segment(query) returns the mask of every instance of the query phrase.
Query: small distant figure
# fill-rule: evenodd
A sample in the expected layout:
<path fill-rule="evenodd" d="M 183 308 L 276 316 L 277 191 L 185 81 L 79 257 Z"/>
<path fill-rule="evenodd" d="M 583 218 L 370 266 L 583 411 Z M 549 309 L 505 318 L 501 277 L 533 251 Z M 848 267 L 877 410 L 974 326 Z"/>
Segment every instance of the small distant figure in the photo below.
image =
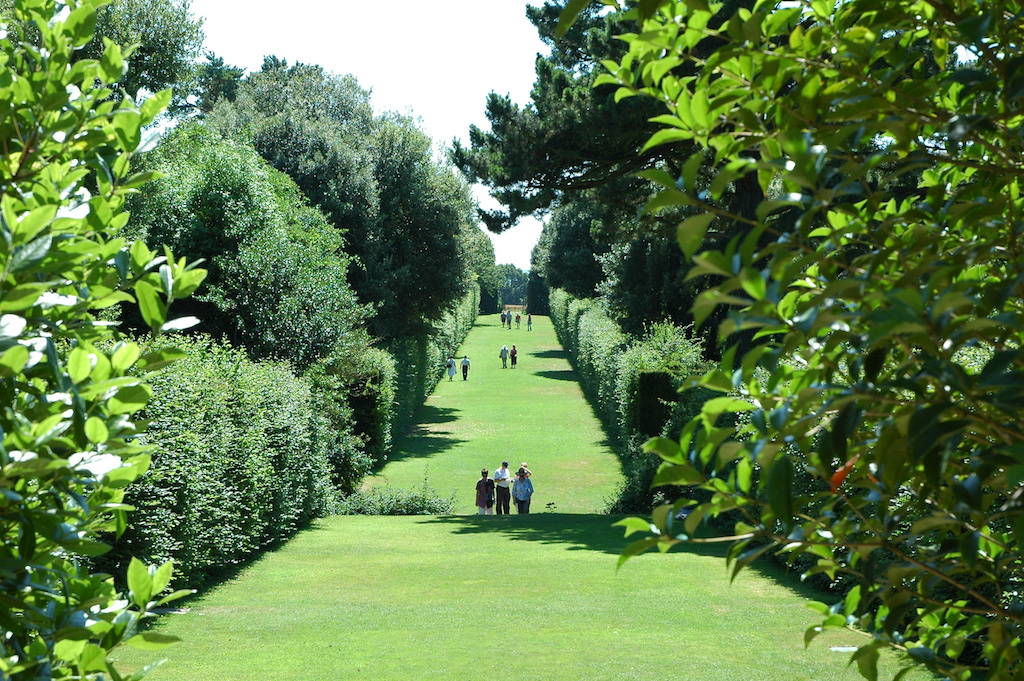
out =
<path fill-rule="evenodd" d="M 526 469 L 520 467 L 517 472 L 512 494 L 519 514 L 528 514 L 530 509 L 531 497 L 534 492 L 534 488 Z"/>
<path fill-rule="evenodd" d="M 515 344 L 513 344 L 511 349 L 509 352 L 509 356 L 511 360 L 511 368 L 516 368 L 517 364 L 517 350 Z"/>
<path fill-rule="evenodd" d="M 510 329 L 512 328 L 513 316 L 511 311 L 508 311 L 506 316 L 507 328 Z"/>
<path fill-rule="evenodd" d="M 503 310 L 501 313 L 501 326 L 504 328 L 506 325 L 506 312 Z"/>
<path fill-rule="evenodd" d="M 464 381 L 468 379 L 468 374 L 470 367 L 470 360 L 468 360 L 468 356 L 464 356 L 461 362 L 462 373 Z"/>
<path fill-rule="evenodd" d="M 456 373 L 456 361 L 452 356 L 446 361 L 447 373 L 450 381 L 452 381 Z"/>
<path fill-rule="evenodd" d="M 532 314 L 528 314 L 527 317 L 527 327 L 528 331 L 532 331 Z"/>
<path fill-rule="evenodd" d="M 494 503 L 494 481 L 488 478 L 489 471 L 486 468 L 481 470 L 481 479 L 477 481 L 476 488 L 476 504 L 479 515 L 493 515 L 494 511 L 493 507 Z"/>
<path fill-rule="evenodd" d="M 520 328 L 521 315 L 517 312 L 515 315 L 515 321 L 516 329 Z"/>
<path fill-rule="evenodd" d="M 502 362 L 502 367 L 503 369 L 507 368 L 507 361 L 509 357 L 510 353 L 509 349 L 507 345 L 503 345 L 503 346 L 499 352 L 499 357 Z M 515 365 L 515 361 L 513 358 L 513 368 Z M 513 344 L 513 348 L 515 347 Z"/>

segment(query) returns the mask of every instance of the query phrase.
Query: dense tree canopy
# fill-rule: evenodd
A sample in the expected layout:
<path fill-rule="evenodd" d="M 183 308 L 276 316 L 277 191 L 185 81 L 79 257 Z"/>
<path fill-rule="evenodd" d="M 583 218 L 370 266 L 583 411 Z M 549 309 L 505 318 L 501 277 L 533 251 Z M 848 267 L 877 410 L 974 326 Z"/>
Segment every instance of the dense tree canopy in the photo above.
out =
<path fill-rule="evenodd" d="M 363 267 L 353 281 L 366 300 L 378 306 L 377 316 L 370 324 L 376 335 L 387 337 L 411 336 L 421 331 L 425 322 L 439 318 L 443 309 L 464 293 L 470 281 L 462 237 L 463 227 L 474 221 L 469 188 L 465 181 L 448 167 L 433 161 L 430 138 L 407 117 L 388 115 L 379 121 L 374 136 L 374 175 L 379 191 L 379 214 L 371 235 L 372 241 L 361 245 L 359 252 Z"/>
<path fill-rule="evenodd" d="M 500 305 L 526 305 L 528 273 L 511 264 L 497 265 L 498 279 L 499 283 L 497 291 Z"/>
<path fill-rule="evenodd" d="M 662 128 L 649 144 L 690 140 L 708 151 L 679 173 L 650 174 L 664 187 L 658 202 L 698 211 L 680 225 L 679 240 L 695 271 L 717 279 L 693 305 L 698 319 L 723 306 L 731 313 L 719 329 L 723 339 L 751 329 L 763 342 L 748 353 L 728 352 L 721 367 L 697 382 L 719 393 L 685 429 L 679 442 L 659 438 L 648 445 L 666 460 L 655 483 L 699 485 L 707 494 L 683 523 L 677 520 L 681 504 L 655 509 L 657 536 L 639 541 L 625 555 L 694 539 L 702 519 L 731 513 L 738 541 L 728 553 L 736 571 L 767 552 L 782 552 L 807 574 L 846 579 L 851 588 L 832 607 L 820 603 L 821 623 L 807 632 L 808 641 L 828 627 L 857 627 L 871 635 L 852 657 L 864 677 L 875 679 L 880 648 L 893 647 L 945 677 L 962 681 L 1024 678 L 1024 606 L 1021 577 L 1024 375 L 1021 228 L 1024 145 L 1020 46 L 1024 41 L 1019 2 L 998 0 L 981 4 L 946 0 L 847 0 L 843 2 L 758 2 L 751 10 L 730 14 L 719 4 L 665 0 L 648 4 L 640 29 L 627 38 L 631 52 L 600 81 L 663 104 Z M 725 194 L 736 182 L 756 182 L 762 197 L 752 213 L 734 210 Z M 706 239 L 722 221 L 744 224 L 745 233 L 726 243 Z M 695 176 L 703 163 L 715 179 L 705 190 Z M 653 528 L 646 518 L 625 521 L 630 531 Z M 971 64 L 957 69 L 955 51 L 970 54 Z"/>
<path fill-rule="evenodd" d="M 168 87 L 174 87 L 176 104 L 181 104 L 196 87 L 196 61 L 199 56 L 204 38 L 202 20 L 192 15 L 190 9 L 190 0 L 112 0 L 109 4 L 97 11 L 95 38 L 80 51 L 78 58 L 96 58 L 105 50 L 103 38 L 107 38 L 126 48 L 134 47 L 127 58 L 128 68 L 117 85 L 134 98 L 139 91 L 156 92 Z"/>
<path fill-rule="evenodd" d="M 623 48 L 612 37 L 620 25 L 614 15 L 588 11 L 562 40 L 555 41 L 554 34 L 560 6 L 548 1 L 541 7 L 527 7 L 528 17 L 537 27 L 541 38 L 553 48 L 549 56 L 538 56 L 531 103 L 520 108 L 507 97 L 491 93 L 485 105 L 490 131 L 471 127 L 469 149 L 456 142 L 451 155 L 454 161 L 471 179 L 483 183 L 507 210 L 481 214 L 490 230 L 500 232 L 512 225 L 521 216 L 548 209 L 566 192 L 598 188 L 601 204 L 635 216 L 638 192 L 647 185 L 633 175 L 642 168 L 653 167 L 672 150 L 666 147 L 640 153 L 643 144 L 656 128 L 647 120 L 658 112 L 652 102 L 639 99 L 615 102 L 613 87 L 593 88 L 600 60 L 621 54 Z"/>
<path fill-rule="evenodd" d="M 0 516 L 0 677 L 14 681 L 121 677 L 109 653 L 123 643 L 156 649 L 174 639 L 143 630 L 141 623 L 155 607 L 181 595 L 164 595 L 172 574 L 172 563 L 150 568 L 134 560 L 127 570 L 127 589 L 119 594 L 110 575 L 91 572 L 87 558 L 107 551 L 109 538 L 125 528 L 124 487 L 147 471 L 151 452 L 138 443 L 145 426 L 134 417 L 150 398 L 149 376 L 181 355 L 173 350 L 148 352 L 102 319 L 107 309 L 121 302 L 139 302 L 146 332 L 155 336 L 188 325 L 189 321 L 169 319 L 168 305 L 197 289 L 205 274 L 168 250 L 158 253 L 116 235 L 127 219 L 123 209 L 126 194 L 146 181 L 146 174 L 132 174 L 131 162 L 144 126 L 151 124 L 171 99 L 168 91 L 139 104 L 113 101 L 113 84 L 121 78 L 124 64 L 120 49 L 111 42 L 95 59 L 77 59 L 76 51 L 92 39 L 96 3 L 85 1 L 58 8 L 52 0 L 22 1 L 0 13 L 0 220 L 4 237 L 0 251 L 0 402 L 0 487 L 3 491 Z"/>
<path fill-rule="evenodd" d="M 356 302 L 346 278 L 348 259 L 342 251 L 343 240 L 318 210 L 308 205 L 288 176 L 272 169 L 251 148 L 221 139 L 201 125 L 180 126 L 157 149 L 147 155 L 146 166 L 165 175 L 131 198 L 132 229 L 151 243 L 168 245 L 194 259 L 204 259 L 210 271 L 207 283 L 187 305 L 202 322 L 199 329 L 246 347 L 252 357 L 288 359 L 301 369 L 339 349 L 360 347 L 365 340 L 361 327 L 365 312 Z"/>
<path fill-rule="evenodd" d="M 261 71 L 246 78 L 240 85 L 235 102 L 220 101 L 209 118 L 211 125 L 223 134 L 254 145 L 258 152 L 276 168 L 291 176 L 302 191 L 346 237 L 347 251 L 352 257 L 349 278 L 361 302 L 374 306 L 376 313 L 369 323 L 372 334 L 388 339 L 417 334 L 465 291 L 471 280 L 463 250 L 462 230 L 474 221 L 468 185 L 432 156 L 430 139 L 408 118 L 392 115 L 374 119 L 368 93 L 350 76 L 334 76 L 317 67 L 266 57 Z"/>

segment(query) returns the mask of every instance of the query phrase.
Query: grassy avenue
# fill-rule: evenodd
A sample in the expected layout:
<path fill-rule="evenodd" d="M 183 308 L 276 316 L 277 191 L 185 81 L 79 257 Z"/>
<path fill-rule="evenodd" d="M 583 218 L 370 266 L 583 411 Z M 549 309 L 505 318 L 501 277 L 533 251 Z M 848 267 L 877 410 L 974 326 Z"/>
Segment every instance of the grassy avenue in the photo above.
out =
<path fill-rule="evenodd" d="M 593 680 L 822 681 L 859 679 L 846 654 L 832 649 L 859 641 L 856 634 L 839 632 L 821 637 L 805 650 L 802 632 L 816 618 L 802 603 L 813 594 L 769 571 L 747 570 L 730 585 L 721 549 L 703 547 L 635 558 L 616 571 L 617 555 L 628 542 L 601 511 L 620 479 L 617 463 L 546 318 L 534 318 L 534 329 L 500 329 L 497 314 L 479 318 L 462 351 L 472 362 L 468 381 L 443 379 L 422 410 L 417 430 L 397 443 L 393 460 L 368 484 L 413 487 L 428 481 L 441 495 L 456 494 L 459 516 L 330 517 L 245 568 L 225 584 L 187 602 L 182 612 L 166 615 L 156 626 L 185 640 L 159 654 L 125 649 L 120 655 L 127 670 L 166 656 L 168 662 L 151 675 L 158 681 L 311 681 L 325 679 L 437 680 L 456 681 L 484 678 L 566 681 Z M 531 516 L 474 516 L 473 488 L 482 466 L 493 471 L 505 458 L 513 469 L 527 460 L 537 489 Z M 502 370 L 499 349 L 516 343 L 520 366 Z M 905 678 L 921 681 L 929 676 L 916 672 Z M 880 674 L 895 673 L 891 659 Z"/>

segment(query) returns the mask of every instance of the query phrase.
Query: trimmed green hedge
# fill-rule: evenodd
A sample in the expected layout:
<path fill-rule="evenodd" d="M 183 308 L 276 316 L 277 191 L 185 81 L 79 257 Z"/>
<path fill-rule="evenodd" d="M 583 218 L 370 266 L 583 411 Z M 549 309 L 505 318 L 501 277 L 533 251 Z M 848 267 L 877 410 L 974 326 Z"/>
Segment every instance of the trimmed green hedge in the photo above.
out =
<path fill-rule="evenodd" d="M 175 580 L 181 586 L 197 587 L 207 582 L 215 573 L 243 561 L 262 548 L 291 535 L 310 520 L 332 511 L 336 495 L 331 482 L 330 440 L 324 438 L 328 421 L 313 397 L 309 382 L 295 375 L 287 364 L 249 361 L 244 352 L 203 338 L 184 343 L 189 355 L 152 380 L 153 397 L 141 416 L 151 422 L 142 442 L 156 446 L 151 470 L 127 490 L 126 501 L 139 510 L 129 516 L 131 523 L 104 562 L 120 563 L 135 555 L 149 562 L 175 561 Z"/>
<path fill-rule="evenodd" d="M 682 491 L 677 489 L 650 490 L 660 460 L 657 456 L 642 451 L 643 442 L 655 435 L 678 436 L 683 424 L 699 413 L 709 391 L 695 390 L 680 392 L 687 376 L 710 370 L 711 365 L 702 359 L 700 342 L 688 337 L 686 329 L 667 322 L 651 325 L 641 339 L 629 336 L 610 318 L 598 300 L 575 298 L 564 290 L 552 289 L 549 301 L 552 323 L 606 431 L 618 450 L 626 480 L 610 509 L 615 512 L 645 513 L 665 496 L 678 496 Z"/>
<path fill-rule="evenodd" d="M 394 358 L 396 374 L 394 417 L 392 428 L 394 433 L 402 433 L 410 426 L 416 409 L 423 404 L 443 375 L 447 358 L 454 356 L 471 328 L 478 314 L 480 295 L 480 287 L 474 284 L 462 298 L 442 313 L 437 321 L 422 336 L 394 341 L 387 345 L 386 349 Z"/>

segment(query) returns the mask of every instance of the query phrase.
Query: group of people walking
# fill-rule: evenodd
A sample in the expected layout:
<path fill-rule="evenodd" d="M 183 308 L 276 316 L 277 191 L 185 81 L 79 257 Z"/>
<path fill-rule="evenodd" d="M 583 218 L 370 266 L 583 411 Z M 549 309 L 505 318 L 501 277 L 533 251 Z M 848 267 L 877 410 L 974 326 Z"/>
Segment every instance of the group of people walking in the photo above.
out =
<path fill-rule="evenodd" d="M 508 361 L 511 360 L 511 367 L 516 369 L 518 352 L 514 343 L 510 350 L 507 345 L 503 345 L 499 353 L 499 357 L 502 362 L 502 368 L 508 368 Z"/>
<path fill-rule="evenodd" d="M 453 381 L 457 373 L 457 369 L 461 366 L 463 380 L 467 380 L 471 362 L 465 354 L 461 360 L 457 360 L 453 357 L 448 358 L 445 365 L 449 381 Z M 517 368 L 518 352 L 515 344 L 512 344 L 510 349 L 507 345 L 503 345 L 499 353 L 503 368 L 508 368 L 511 361 L 511 368 Z M 511 329 L 513 321 L 518 329 L 521 321 L 521 315 L 517 311 L 514 315 L 511 311 L 502 311 L 501 316 L 502 327 Z M 532 330 L 532 314 L 527 314 L 527 330 Z"/>
<path fill-rule="evenodd" d="M 525 461 L 513 475 L 508 466 L 508 461 L 503 461 L 500 468 L 495 471 L 493 478 L 488 477 L 490 472 L 486 468 L 481 470 L 481 478 L 476 485 L 476 506 L 480 515 L 489 515 L 498 514 L 510 514 L 510 503 L 513 499 L 519 514 L 529 514 L 531 498 L 535 490 L 531 480 L 532 474 Z"/>
<path fill-rule="evenodd" d="M 468 380 L 468 374 L 471 363 L 467 356 L 464 355 L 461 361 L 457 363 L 454 357 L 449 358 L 446 363 L 446 368 L 449 380 L 452 381 L 456 374 L 456 368 L 457 364 L 461 364 L 463 380 Z"/>
<path fill-rule="evenodd" d="M 515 328 L 519 329 L 521 322 L 521 314 L 518 312 L 513 313 L 512 311 L 501 311 L 501 323 L 503 328 L 511 329 L 514 320 Z M 532 314 L 527 314 L 527 330 L 532 332 Z"/>

